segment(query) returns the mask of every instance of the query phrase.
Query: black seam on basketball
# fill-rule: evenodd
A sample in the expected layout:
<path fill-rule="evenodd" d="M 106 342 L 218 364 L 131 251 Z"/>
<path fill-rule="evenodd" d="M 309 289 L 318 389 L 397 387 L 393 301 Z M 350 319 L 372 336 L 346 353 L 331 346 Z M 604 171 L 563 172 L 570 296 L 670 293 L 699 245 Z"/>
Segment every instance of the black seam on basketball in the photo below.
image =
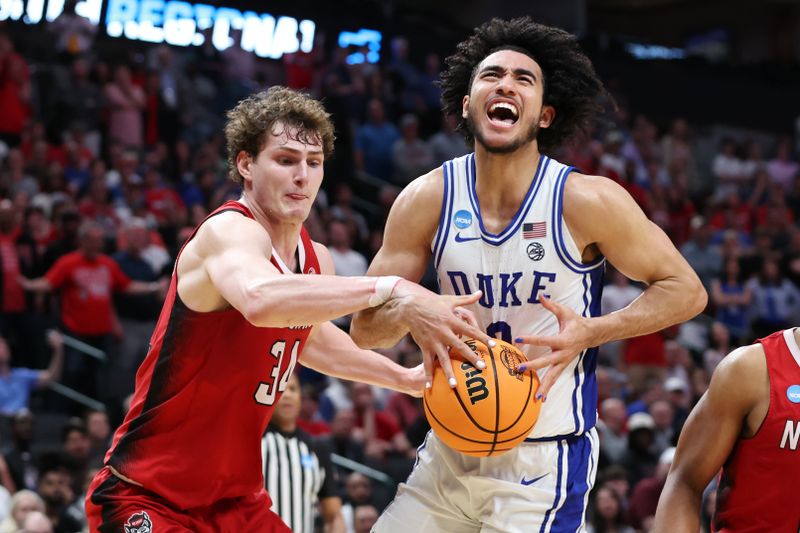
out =
<path fill-rule="evenodd" d="M 491 444 L 487 441 L 477 440 L 468 438 L 450 429 L 441 422 L 425 401 L 423 404 L 424 408 L 427 412 L 436 422 L 441 428 L 465 441 L 481 444 Z M 529 434 L 535 425 L 534 421 L 529 427 L 517 434 L 507 439 L 497 440 L 497 444 L 504 444 L 518 439 L 522 436 Z"/>
<path fill-rule="evenodd" d="M 473 417 L 470 411 L 466 407 L 460 395 L 456 389 L 452 391 L 455 394 L 456 398 L 462 409 L 467 416 L 473 424 L 477 428 L 487 433 L 493 433 L 493 430 L 485 428 L 478 423 Z"/>
<path fill-rule="evenodd" d="M 427 402 L 424 402 L 424 407 L 425 409 L 441 428 L 465 441 L 477 443 L 482 444 L 490 444 L 489 441 L 478 440 L 467 438 L 444 425 L 438 418 L 432 410 L 428 407 Z M 483 430 L 488 433 L 490 432 Z"/>
<path fill-rule="evenodd" d="M 529 390 L 526 399 L 525 403 L 522 408 L 517 418 L 511 424 L 504 428 L 499 430 L 500 432 L 504 432 L 516 425 L 522 417 L 526 410 L 532 394 L 533 376 L 529 381 Z"/>
<path fill-rule="evenodd" d="M 492 455 L 497 443 L 497 437 L 499 428 L 500 406 L 500 400 L 501 402 L 499 382 L 497 372 L 497 366 L 495 361 L 494 352 L 491 346 L 486 346 L 490 356 L 490 360 L 493 368 L 493 375 L 495 387 L 495 429 L 493 435 L 492 451 L 490 451 L 488 455 Z"/>

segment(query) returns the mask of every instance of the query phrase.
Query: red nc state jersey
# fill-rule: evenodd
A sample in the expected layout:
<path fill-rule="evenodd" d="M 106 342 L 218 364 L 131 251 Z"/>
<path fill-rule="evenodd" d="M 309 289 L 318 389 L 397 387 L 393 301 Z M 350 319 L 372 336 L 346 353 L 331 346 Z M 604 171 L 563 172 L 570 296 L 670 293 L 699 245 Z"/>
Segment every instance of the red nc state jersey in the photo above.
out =
<path fill-rule="evenodd" d="M 775 533 L 797 533 L 800 529 L 800 494 L 797 489 L 800 478 L 800 350 L 791 329 L 775 333 L 759 341 L 765 351 L 770 384 L 770 404 L 765 420 L 755 436 L 738 441 L 731 455 L 724 466 L 718 490 L 717 507 L 713 522 L 714 531 L 732 533 L 766 532 Z"/>
<path fill-rule="evenodd" d="M 105 462 L 124 476 L 163 497 L 181 509 L 208 505 L 221 499 L 248 495 L 262 490 L 261 438 L 310 332 L 310 327 L 264 328 L 253 326 L 235 309 L 204 313 L 191 311 L 177 294 L 177 271 L 175 267 L 165 303 L 151 341 L 151 347 L 136 377 L 136 387 L 130 411 L 115 435 Z M 320 269 L 310 238 L 303 228 L 298 249 L 299 263 L 304 274 L 318 274 Z M 252 213 L 240 203 L 230 200 L 208 217 L 232 210 L 253 219 Z M 284 273 L 288 273 L 283 263 L 274 252 L 270 261 Z"/>

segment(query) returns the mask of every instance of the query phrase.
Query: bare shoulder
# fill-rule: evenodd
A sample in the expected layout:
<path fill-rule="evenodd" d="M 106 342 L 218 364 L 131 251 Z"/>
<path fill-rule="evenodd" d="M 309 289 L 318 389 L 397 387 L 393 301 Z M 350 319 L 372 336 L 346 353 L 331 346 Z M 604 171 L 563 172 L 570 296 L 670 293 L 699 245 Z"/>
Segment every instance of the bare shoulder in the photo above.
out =
<path fill-rule="evenodd" d="M 199 267 L 204 259 L 227 251 L 238 249 L 262 254 L 271 250 L 271 240 L 266 230 L 254 220 L 235 212 L 222 212 L 206 220 L 199 228 L 195 236 L 185 247 L 178 262 L 179 275 L 195 267 Z"/>
<path fill-rule="evenodd" d="M 420 208 L 428 210 L 434 208 L 438 211 L 442 203 L 444 192 L 444 174 L 441 166 L 414 180 L 401 191 L 397 201 L 405 205 L 412 206 L 416 209 Z"/>
<path fill-rule="evenodd" d="M 763 347 L 759 342 L 734 350 L 722 360 L 714 372 L 709 389 L 710 394 L 740 407 L 746 412 L 750 411 L 768 395 L 769 388 L 768 373 L 765 354 Z"/>
<path fill-rule="evenodd" d="M 321 274 L 326 275 L 335 275 L 335 266 L 330 252 L 325 245 L 315 241 L 312 241 L 313 247 L 320 265 Z"/>
<path fill-rule="evenodd" d="M 601 176 L 583 174 L 574 171 L 569 174 L 564 187 L 564 213 L 604 210 L 611 206 L 634 202 L 625 189 L 611 179 Z"/>
<path fill-rule="evenodd" d="M 403 189 L 392 207 L 387 225 L 385 238 L 394 237 L 400 234 L 407 238 L 420 238 L 428 242 L 433 235 L 439 222 L 444 194 L 444 177 L 442 168 L 439 167 L 416 179 Z"/>

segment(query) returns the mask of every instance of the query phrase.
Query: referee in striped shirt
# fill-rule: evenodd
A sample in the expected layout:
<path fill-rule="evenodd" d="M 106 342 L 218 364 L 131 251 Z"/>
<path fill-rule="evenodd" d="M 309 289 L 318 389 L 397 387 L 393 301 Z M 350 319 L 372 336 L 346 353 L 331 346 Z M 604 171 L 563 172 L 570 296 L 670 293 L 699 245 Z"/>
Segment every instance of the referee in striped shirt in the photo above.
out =
<path fill-rule="evenodd" d="M 346 529 L 341 510 L 342 504 L 340 497 L 336 493 L 336 486 L 330 453 L 297 426 L 301 403 L 300 383 L 297 376 L 292 374 L 282 397 L 276 406 L 269 426 L 262 440 L 262 451 L 265 485 L 272 500 L 272 510 L 278 514 L 294 533 L 314 533 L 318 502 L 319 514 L 324 521 L 324 533 L 345 533 Z"/>

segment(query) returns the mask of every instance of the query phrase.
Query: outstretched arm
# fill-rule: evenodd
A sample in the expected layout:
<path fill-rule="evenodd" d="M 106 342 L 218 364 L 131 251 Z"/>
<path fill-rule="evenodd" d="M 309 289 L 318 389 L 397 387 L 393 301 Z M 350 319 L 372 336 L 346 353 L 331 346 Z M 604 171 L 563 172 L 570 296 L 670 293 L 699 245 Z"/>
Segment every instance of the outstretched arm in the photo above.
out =
<path fill-rule="evenodd" d="M 219 300 L 218 307 L 230 305 L 239 311 L 252 324 L 261 327 L 284 327 L 313 325 L 388 301 L 401 295 L 397 278 L 339 277 L 328 275 L 304 275 L 282 274 L 269 261 L 272 251 L 272 243 L 266 230 L 258 222 L 235 213 L 221 213 L 203 224 L 195 237 L 185 248 L 178 262 L 179 285 L 177 290 L 190 307 L 192 302 Z"/>
<path fill-rule="evenodd" d="M 625 190 L 609 179 L 572 173 L 565 187 L 564 216 L 571 234 L 581 250 L 594 249 L 606 257 L 612 265 L 629 278 L 646 283 L 648 288 L 630 305 L 616 312 L 596 318 L 585 318 L 554 302 L 546 302 L 545 307 L 556 314 L 560 325 L 560 334 L 551 337 L 531 336 L 515 339 L 518 343 L 551 347 L 551 354 L 533 360 L 527 367 L 538 369 L 551 366 L 542 381 L 541 392 L 545 394 L 569 362 L 585 349 L 608 342 L 652 333 L 693 317 L 705 308 L 707 295 L 698 277 L 661 229 L 649 220 Z"/>
<path fill-rule="evenodd" d="M 760 344 L 738 349 L 723 360 L 716 370 L 708 390 L 691 413 L 681 433 L 673 463 L 658 505 L 655 521 L 655 533 L 696 533 L 700 528 L 700 510 L 703 491 L 725 462 L 739 436 L 750 436 L 761 423 L 768 407 L 769 387 L 765 357 Z"/>
<path fill-rule="evenodd" d="M 425 379 L 423 369 L 419 367 L 409 369 L 401 366 L 382 354 L 359 348 L 346 333 L 330 322 L 325 322 L 316 327 L 306 343 L 300 360 L 303 365 L 328 375 L 347 380 L 363 382 L 394 390 L 421 398 Z"/>

